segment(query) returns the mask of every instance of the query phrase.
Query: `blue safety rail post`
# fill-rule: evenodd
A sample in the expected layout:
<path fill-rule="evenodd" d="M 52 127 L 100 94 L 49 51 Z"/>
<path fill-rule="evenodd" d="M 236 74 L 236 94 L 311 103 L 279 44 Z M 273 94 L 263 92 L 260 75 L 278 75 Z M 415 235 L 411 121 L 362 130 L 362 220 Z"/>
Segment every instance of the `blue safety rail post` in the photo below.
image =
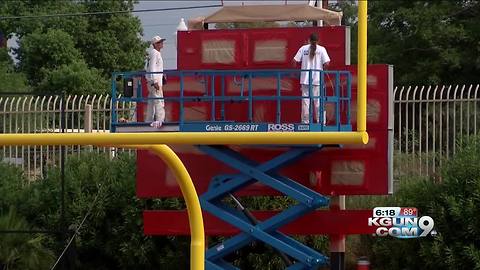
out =
<path fill-rule="evenodd" d="M 242 248 L 254 241 L 260 241 L 280 252 L 283 256 L 287 256 L 293 264 L 287 265 L 286 269 L 316 269 L 328 263 L 328 258 L 319 252 L 284 234 L 279 231 L 281 227 L 321 207 L 327 206 L 329 202 L 328 198 L 278 173 L 285 167 L 290 165 L 316 151 L 322 150 L 323 146 L 317 145 L 298 147 L 293 147 L 272 159 L 260 164 L 225 146 L 197 146 L 200 150 L 240 172 L 236 174 L 218 175 L 212 179 L 208 191 L 201 195 L 200 200 L 203 209 L 218 218 L 239 229 L 241 233 L 208 249 L 206 253 L 206 269 L 239 269 L 228 263 L 225 257 Z M 274 189 L 293 199 L 297 203 L 268 219 L 254 224 L 244 212 L 225 203 L 222 199 L 244 188 L 257 182 Z"/>
<path fill-rule="evenodd" d="M 133 121 L 123 122 L 118 122 L 120 110 L 118 104 L 130 104 L 146 103 L 153 99 L 163 99 L 166 107 L 175 103 L 179 105 L 178 118 L 173 121 L 167 118 L 163 125 L 177 125 L 180 132 L 256 132 L 279 131 L 351 131 L 350 113 L 351 95 L 351 74 L 347 71 L 297 70 L 278 70 L 168 70 L 164 71 L 171 82 L 175 77 L 179 81 L 177 95 L 160 98 L 142 96 L 141 83 L 134 84 L 136 96 L 130 97 L 123 96 L 117 87 L 117 81 L 126 80 L 134 78 L 140 79 L 148 73 L 142 72 L 121 72 L 113 73 L 112 86 L 112 94 L 111 131 L 115 132 L 117 127 L 132 126 L 141 127 L 150 125 L 150 123 Z M 301 103 L 305 98 L 309 99 L 309 123 L 301 123 L 300 111 L 287 113 L 298 113 L 298 121 L 286 123 L 282 113 L 283 103 L 295 101 Z M 282 82 L 299 77 L 301 71 L 309 75 L 309 95 L 303 98 L 300 92 L 294 95 L 286 94 L 282 90 Z M 271 123 L 253 121 L 254 110 L 256 101 L 272 101 L 275 106 L 275 120 Z M 197 121 L 185 120 L 189 117 L 185 112 L 188 104 L 209 103 L 211 108 L 205 121 Z M 244 115 L 247 120 L 241 122 L 227 119 L 228 103 L 243 103 L 247 105 L 244 112 L 235 112 L 236 115 Z M 271 96 L 261 95 L 254 88 L 256 79 L 272 79 L 271 89 L 275 91 Z M 236 95 L 228 94 L 226 80 L 230 79 L 239 90 Z M 334 109 L 333 117 L 335 121 L 324 122 L 326 110 L 331 103 Z M 202 93 L 193 94 L 188 83 L 193 81 L 202 85 Z M 311 76 L 319 76 L 319 86 L 313 85 Z M 313 87 L 320 87 L 319 95 L 313 95 Z M 320 103 L 319 110 L 315 112 L 315 103 Z M 315 122 L 314 113 L 319 121 Z"/>

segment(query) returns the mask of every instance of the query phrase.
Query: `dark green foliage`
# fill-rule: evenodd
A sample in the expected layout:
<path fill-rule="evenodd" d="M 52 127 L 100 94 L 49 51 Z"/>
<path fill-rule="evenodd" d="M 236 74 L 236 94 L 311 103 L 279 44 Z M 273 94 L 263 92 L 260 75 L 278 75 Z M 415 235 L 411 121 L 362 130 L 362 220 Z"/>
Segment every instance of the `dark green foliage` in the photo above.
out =
<path fill-rule="evenodd" d="M 94 16 L 89 18 L 87 32 L 85 36 L 76 36 L 76 42 L 89 66 L 94 67 L 101 71 L 106 76 L 110 76 L 111 72 L 115 71 L 136 70 L 143 68 L 145 49 L 147 45 L 140 39 L 139 35 L 142 34 L 141 22 L 138 18 L 129 13 L 101 16 Z M 84 4 L 87 12 L 133 10 L 133 1 L 86 1 Z"/>
<path fill-rule="evenodd" d="M 480 36 L 480 2 L 467 0 L 417 1 L 401 0 L 403 1 L 369 1 L 369 63 L 386 63 L 395 65 L 395 80 L 398 85 L 424 84 L 477 83 L 480 70 L 480 47 L 478 43 Z"/>
<path fill-rule="evenodd" d="M 78 62 L 63 65 L 53 70 L 49 70 L 43 79 L 39 84 L 36 91 L 43 93 L 56 94 L 66 93 L 80 95 L 84 94 L 97 95 L 105 94 L 105 89 L 109 89 L 109 81 L 101 76 L 99 71 L 94 68 L 90 68 L 82 61 Z"/>
<path fill-rule="evenodd" d="M 480 138 L 474 138 L 464 143 L 455 157 L 448 161 L 443 171 L 440 183 L 435 183 L 425 179 L 412 179 L 402 184 L 399 192 L 387 200 L 378 200 L 375 206 L 383 205 L 394 206 L 410 206 L 417 207 L 422 215 L 429 215 L 435 220 L 435 228 L 439 234 L 435 237 L 429 236 L 425 238 L 406 240 L 402 239 L 362 237 L 363 243 L 363 252 L 370 251 L 369 255 L 376 269 L 480 269 L 480 166 Z"/>
<path fill-rule="evenodd" d="M 91 153 L 80 156 L 69 156 L 67 161 L 65 183 L 65 224 L 61 219 L 61 185 L 59 168 L 50 168 L 46 177 L 26 186 L 19 170 L 10 166 L 0 163 L 0 193 L 5 194 L 0 201 L 0 209 L 5 216 L 10 206 L 16 206 L 19 217 L 24 217 L 35 229 L 54 230 L 69 229 L 69 238 L 90 209 L 92 210 L 74 243 L 76 255 L 72 258 L 78 269 L 188 269 L 189 237 L 144 237 L 141 217 L 143 209 L 149 208 L 172 209 L 184 209 L 184 204 L 178 199 L 160 200 L 139 200 L 135 194 L 135 158 L 124 154 L 111 160 L 104 154 Z M 58 256 L 66 245 L 61 235 L 47 234 L 41 241 Z M 22 269 L 40 269 L 35 267 Z"/>
<path fill-rule="evenodd" d="M 5 92 L 25 92 L 29 91 L 28 87 L 26 86 L 27 82 L 26 78 L 25 78 L 24 74 L 15 72 L 13 62 L 10 56 L 9 56 L 7 48 L 0 48 L 0 93 Z"/>
<path fill-rule="evenodd" d="M 0 161 L 0 192 L 1 196 L 0 203 L 0 215 L 7 215 L 10 210 L 10 206 L 21 206 L 23 198 L 25 198 L 27 194 L 24 187 L 27 185 L 27 181 L 22 172 L 21 168 L 15 167 L 4 162 Z"/>
<path fill-rule="evenodd" d="M 93 154 L 87 154 L 80 157 L 69 157 L 66 169 L 66 227 L 74 228 L 79 224 L 89 209 L 93 207 L 90 215 L 76 240 L 77 263 L 80 269 L 143 269 L 158 268 L 163 269 L 173 261 L 179 262 L 186 262 L 185 258 L 176 253 L 176 257 L 166 257 L 161 255 L 172 251 L 172 238 L 155 238 L 144 236 L 141 218 L 142 211 L 146 206 L 147 201 L 136 198 L 135 191 L 135 159 L 126 155 L 110 160 L 105 155 Z M 52 229 L 61 227 L 60 210 L 60 174 L 57 168 L 49 171 L 48 177 L 31 186 L 31 196 L 36 205 L 31 210 L 29 217 L 33 222 Z M 169 203 L 158 201 L 150 204 L 157 207 L 163 207 Z M 92 203 L 98 194 L 98 198 L 94 206 Z"/>
<path fill-rule="evenodd" d="M 0 269 L 49 269 L 54 261 L 53 253 L 44 247 L 45 240 L 45 236 L 41 235 L 34 235 L 22 233 L 0 233 Z M 17 215 L 13 207 L 10 207 L 9 212 L 3 215 L 0 215 L 0 230 L 9 230 L 7 231 L 17 230 L 22 231 L 30 229 L 25 219 Z"/>
<path fill-rule="evenodd" d="M 44 78 L 49 71 L 54 70 L 63 65 L 67 65 L 72 63 L 81 56 L 80 52 L 75 48 L 74 40 L 69 34 L 62 30 L 51 29 L 44 33 L 38 31 L 24 37 L 21 41 L 19 52 L 20 67 L 27 75 L 28 80 L 34 85 L 37 85 Z"/>
<path fill-rule="evenodd" d="M 47 269 L 53 262 L 53 253 L 49 250 L 45 248 L 46 238 L 44 235 L 9 233 L 0 233 L 0 269 Z M 17 214 L 18 209 L 26 210 L 29 207 L 24 204 L 24 199 L 28 197 L 28 193 L 25 187 L 27 183 L 22 172 L 19 168 L 0 162 L 0 192 L 1 196 L 0 203 L 0 230 L 10 231 L 13 230 L 28 230 L 33 229 L 25 218 Z"/>
<path fill-rule="evenodd" d="M 385 63 L 394 65 L 395 71 L 395 85 L 461 84 L 477 83 L 480 70 L 480 47 L 478 43 L 480 36 L 480 2 L 467 0 L 434 0 L 421 1 L 399 0 L 395 1 L 368 1 L 368 63 Z M 335 9 L 343 11 L 344 15 L 342 24 L 351 26 L 352 40 L 352 63 L 357 63 L 357 1 L 347 0 L 333 4 Z"/>

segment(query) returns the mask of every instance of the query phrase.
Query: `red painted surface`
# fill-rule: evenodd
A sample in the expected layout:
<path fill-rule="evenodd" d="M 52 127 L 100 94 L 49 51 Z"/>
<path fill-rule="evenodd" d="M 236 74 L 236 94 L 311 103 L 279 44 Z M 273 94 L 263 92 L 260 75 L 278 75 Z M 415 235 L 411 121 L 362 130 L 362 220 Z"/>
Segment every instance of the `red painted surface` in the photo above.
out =
<path fill-rule="evenodd" d="M 250 69 L 273 68 L 292 68 L 291 60 L 301 45 L 307 44 L 308 37 L 313 32 L 318 33 L 320 44 L 326 48 L 332 61 L 332 65 L 345 65 L 345 26 L 333 26 L 331 27 L 280 28 L 245 29 L 211 30 L 183 31 L 178 33 L 178 40 L 177 61 L 177 69 L 181 70 L 218 69 Z M 231 64 L 202 64 L 202 42 L 211 40 L 218 40 L 235 41 L 235 62 Z M 287 49 L 284 62 L 254 62 L 254 42 L 273 39 L 276 40 L 285 40 Z"/>
<path fill-rule="evenodd" d="M 280 228 L 280 231 L 290 235 L 308 235 L 331 234 L 337 233 L 341 231 L 346 234 L 370 234 L 375 232 L 375 227 L 368 227 L 368 218 L 372 215 L 371 210 L 341 210 L 339 211 L 316 211 Z M 190 230 L 186 211 L 144 211 L 144 233 L 147 235 L 190 235 Z M 206 235 L 214 236 L 217 235 L 224 235 L 226 236 L 238 234 L 239 230 L 209 214 L 207 212 L 203 212 L 205 231 Z M 254 216 L 259 220 L 264 220 L 272 216 L 278 212 L 271 211 L 253 211 Z"/>

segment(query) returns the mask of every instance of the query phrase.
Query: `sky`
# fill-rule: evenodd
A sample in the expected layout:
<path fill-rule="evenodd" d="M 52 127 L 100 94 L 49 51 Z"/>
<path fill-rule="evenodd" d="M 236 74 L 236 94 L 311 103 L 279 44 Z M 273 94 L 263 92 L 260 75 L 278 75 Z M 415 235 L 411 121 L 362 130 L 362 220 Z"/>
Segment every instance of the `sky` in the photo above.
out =
<path fill-rule="evenodd" d="M 188 19 L 200 16 L 206 16 L 211 14 L 221 8 L 218 7 L 214 8 L 205 8 L 184 10 L 145 12 L 133 13 L 138 16 L 142 23 L 144 31 L 143 36 L 143 40 L 149 41 L 153 36 L 158 35 L 166 39 L 162 53 L 165 69 L 176 69 L 176 51 L 174 39 L 177 26 L 183 17 L 186 23 Z M 221 0 L 206 0 L 200 1 L 140 1 L 134 6 L 134 10 L 152 9 L 181 7 L 204 6 L 223 4 Z M 265 4 L 285 4 L 285 0 L 259 1 L 232 1 L 224 0 L 223 5 L 242 5 L 242 3 L 246 5 Z M 309 1 L 303 0 L 287 0 L 287 4 L 300 3 L 306 3 Z"/>

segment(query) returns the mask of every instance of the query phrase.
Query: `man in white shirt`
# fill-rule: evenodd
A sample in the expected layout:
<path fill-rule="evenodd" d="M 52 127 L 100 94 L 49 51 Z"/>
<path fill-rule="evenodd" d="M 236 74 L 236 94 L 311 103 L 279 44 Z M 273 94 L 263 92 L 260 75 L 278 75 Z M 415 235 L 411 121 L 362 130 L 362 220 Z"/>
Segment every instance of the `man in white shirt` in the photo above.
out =
<path fill-rule="evenodd" d="M 154 36 L 151 41 L 151 45 L 154 47 L 150 50 L 149 54 L 146 67 L 146 76 L 148 88 L 149 96 L 151 98 L 163 98 L 163 93 L 162 89 L 163 83 L 163 73 L 158 73 L 163 71 L 163 60 L 160 51 L 163 47 L 163 42 L 166 40 L 158 36 Z M 165 107 L 163 99 L 152 99 L 148 100 L 147 113 L 145 121 L 152 122 L 152 126 L 161 127 L 165 119 Z"/>
<path fill-rule="evenodd" d="M 316 33 L 312 33 L 309 39 L 309 43 L 300 47 L 294 58 L 294 63 L 301 63 L 301 70 L 322 70 L 328 66 L 330 59 L 326 50 L 323 46 L 318 45 L 318 36 Z M 302 123 L 309 123 L 309 115 L 310 101 L 309 86 L 311 80 L 312 88 L 312 96 L 318 97 L 320 94 L 320 72 L 311 72 L 311 78 L 308 71 L 302 71 L 301 74 L 300 81 L 302 93 L 302 97 L 308 97 L 302 99 L 302 111 L 301 115 Z M 319 98 L 314 98 L 315 115 L 314 120 L 319 124 Z M 324 115 L 324 119 L 322 124 L 325 124 L 325 112 Z"/>

